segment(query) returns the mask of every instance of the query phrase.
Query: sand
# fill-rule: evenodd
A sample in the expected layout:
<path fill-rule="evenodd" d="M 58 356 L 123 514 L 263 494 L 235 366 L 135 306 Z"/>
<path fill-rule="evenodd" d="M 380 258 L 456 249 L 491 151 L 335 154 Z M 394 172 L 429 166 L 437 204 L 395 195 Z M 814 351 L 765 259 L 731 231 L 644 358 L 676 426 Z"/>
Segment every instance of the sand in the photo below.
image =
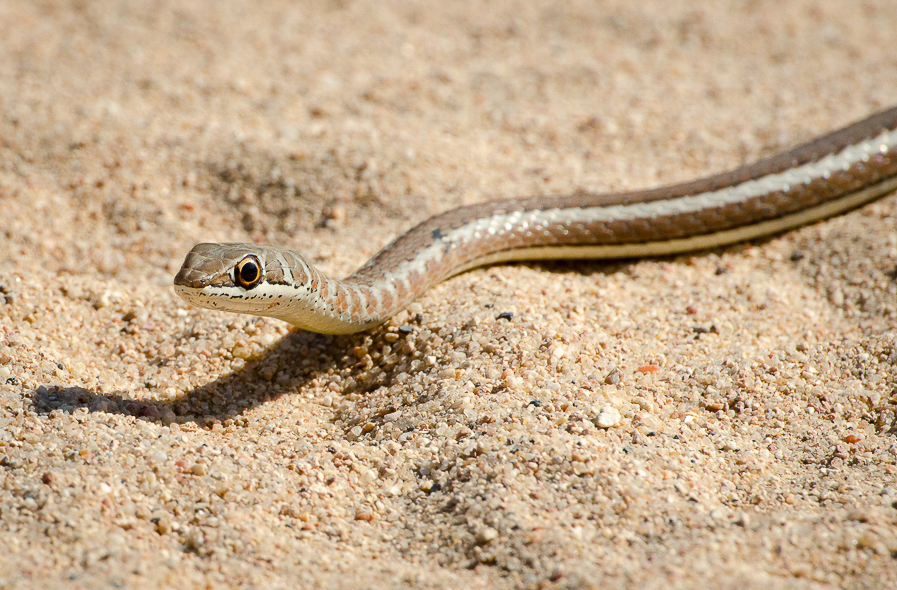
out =
<path fill-rule="evenodd" d="M 290 246 L 333 275 L 347 274 L 413 223 L 451 207 L 499 197 L 632 189 L 689 179 L 764 157 L 890 105 L 897 94 L 896 12 L 890 0 L 696 3 L 682 0 L 584 2 L 248 2 L 6 1 L 0 4 L 0 587 L 5 588 L 880 588 L 897 586 L 897 440 L 897 196 L 841 217 L 767 240 L 685 256 L 637 261 L 505 265 L 465 273 L 432 289 L 392 323 L 357 337 L 333 337 L 294 331 L 280 322 L 190 308 L 173 294 L 170 282 L 189 248 L 200 241 L 251 241 Z"/>

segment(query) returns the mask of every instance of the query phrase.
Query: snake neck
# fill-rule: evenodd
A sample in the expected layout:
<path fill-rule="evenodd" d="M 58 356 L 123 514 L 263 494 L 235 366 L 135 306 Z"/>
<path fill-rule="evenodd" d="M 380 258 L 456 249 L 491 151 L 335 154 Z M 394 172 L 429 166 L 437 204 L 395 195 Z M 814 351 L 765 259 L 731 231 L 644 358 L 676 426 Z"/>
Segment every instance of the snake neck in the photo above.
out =
<path fill-rule="evenodd" d="M 301 293 L 291 304 L 271 310 L 270 315 L 304 329 L 331 334 L 348 334 L 366 330 L 382 323 L 406 307 L 419 295 L 437 281 L 427 279 L 436 276 L 440 281 L 449 270 L 445 263 L 417 265 L 403 271 L 386 274 L 366 271 L 368 265 L 343 280 L 330 278 L 298 256 L 294 255 L 301 264 L 293 265 L 294 287 Z"/>

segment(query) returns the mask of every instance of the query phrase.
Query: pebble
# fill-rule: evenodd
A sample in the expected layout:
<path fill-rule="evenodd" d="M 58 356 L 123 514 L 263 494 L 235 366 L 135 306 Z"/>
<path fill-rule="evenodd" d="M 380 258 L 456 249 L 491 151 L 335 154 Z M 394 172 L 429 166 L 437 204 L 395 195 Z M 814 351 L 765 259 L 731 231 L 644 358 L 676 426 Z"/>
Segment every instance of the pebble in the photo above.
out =
<path fill-rule="evenodd" d="M 483 545 L 488 544 L 494 541 L 498 538 L 499 534 L 497 530 L 492 527 L 487 526 L 482 528 L 477 532 L 476 536 L 476 540 L 478 544 Z"/>
<path fill-rule="evenodd" d="M 604 383 L 610 385 L 615 385 L 619 383 L 621 375 L 619 368 L 615 367 L 604 377 Z"/>
<path fill-rule="evenodd" d="M 370 522 L 374 520 L 374 511 L 369 507 L 365 506 L 357 509 L 355 516 L 355 520 Z"/>
<path fill-rule="evenodd" d="M 242 344 L 238 344 L 230 351 L 234 358 L 240 359 L 245 361 L 252 357 L 252 349 L 247 345 Z"/>
<path fill-rule="evenodd" d="M 607 429 L 617 426 L 620 422 L 622 418 L 620 412 L 616 409 L 610 406 L 604 406 L 598 413 L 594 420 L 596 426 Z"/>

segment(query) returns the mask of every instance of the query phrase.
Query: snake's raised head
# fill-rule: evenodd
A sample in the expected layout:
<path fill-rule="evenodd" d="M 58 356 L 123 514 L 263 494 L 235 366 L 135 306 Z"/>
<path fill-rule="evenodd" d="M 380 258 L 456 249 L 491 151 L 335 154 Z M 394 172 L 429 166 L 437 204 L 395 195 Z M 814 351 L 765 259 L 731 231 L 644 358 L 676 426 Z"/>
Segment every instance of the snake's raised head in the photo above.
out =
<path fill-rule="evenodd" d="M 188 303 L 205 308 L 234 310 L 261 315 L 275 315 L 268 313 L 278 307 L 283 294 L 278 291 L 280 287 L 291 285 L 295 278 L 291 272 L 289 278 L 285 276 L 285 267 L 289 266 L 282 253 L 278 250 L 251 244 L 229 243 L 202 243 L 195 246 L 188 254 L 174 280 L 175 292 Z"/>
<path fill-rule="evenodd" d="M 370 295 L 360 286 L 347 286 L 326 277 L 306 262 L 302 256 L 286 250 L 252 244 L 230 243 L 200 243 L 191 250 L 174 280 L 175 293 L 189 304 L 210 309 L 244 313 L 281 319 L 301 328 L 331 334 L 346 334 L 366 329 L 382 322 L 387 317 L 374 316 L 358 319 L 359 309 L 368 307 L 364 302 Z"/>

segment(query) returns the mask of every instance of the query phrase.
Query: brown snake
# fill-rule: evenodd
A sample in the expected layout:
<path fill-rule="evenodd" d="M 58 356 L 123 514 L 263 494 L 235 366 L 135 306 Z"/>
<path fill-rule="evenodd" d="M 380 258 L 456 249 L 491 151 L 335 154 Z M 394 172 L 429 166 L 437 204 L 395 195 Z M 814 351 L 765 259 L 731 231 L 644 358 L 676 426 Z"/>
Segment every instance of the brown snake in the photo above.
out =
<path fill-rule="evenodd" d="M 508 261 L 581 258 L 602 259 L 664 255 L 699 250 L 778 233 L 854 209 L 897 189 L 897 106 L 773 157 L 731 171 L 680 184 L 648 190 L 613 194 L 587 194 L 494 201 L 455 209 L 429 218 L 396 239 L 353 274 L 341 281 L 328 278 L 295 253 L 271 247 L 240 243 L 198 244 L 192 249 L 174 280 L 176 293 L 187 302 L 200 307 L 279 318 L 307 330 L 337 334 L 359 332 L 386 321 L 436 282 L 478 266 Z"/>

